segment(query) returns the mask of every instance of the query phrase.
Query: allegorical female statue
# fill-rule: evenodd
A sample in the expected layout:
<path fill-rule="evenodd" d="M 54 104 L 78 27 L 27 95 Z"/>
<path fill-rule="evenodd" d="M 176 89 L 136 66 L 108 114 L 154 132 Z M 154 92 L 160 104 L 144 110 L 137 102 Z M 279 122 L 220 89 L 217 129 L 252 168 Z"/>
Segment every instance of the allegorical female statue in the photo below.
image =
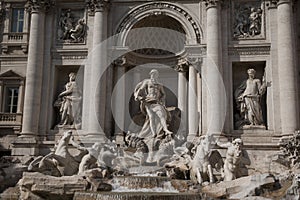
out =
<path fill-rule="evenodd" d="M 236 102 L 238 106 L 238 111 L 239 109 L 241 119 L 239 119 L 241 125 L 259 126 L 264 125 L 263 118 L 263 116 L 261 106 L 261 98 L 264 93 L 265 93 L 267 85 L 264 76 L 262 80 L 263 84 L 259 79 L 255 78 L 255 76 L 256 71 L 253 69 L 249 69 L 247 70 L 248 76 L 249 76 L 247 80 L 242 83 L 237 89 L 235 92 L 235 96 Z"/>
<path fill-rule="evenodd" d="M 69 81 L 65 86 L 65 90 L 59 94 L 58 99 L 55 103 L 56 104 L 54 105 L 59 107 L 60 117 L 60 121 L 59 126 L 63 126 L 70 125 L 77 126 L 81 124 L 81 116 L 80 118 L 81 112 L 81 103 L 82 95 L 80 90 L 75 80 L 76 78 L 76 74 L 74 73 L 70 73 L 69 76 Z"/>

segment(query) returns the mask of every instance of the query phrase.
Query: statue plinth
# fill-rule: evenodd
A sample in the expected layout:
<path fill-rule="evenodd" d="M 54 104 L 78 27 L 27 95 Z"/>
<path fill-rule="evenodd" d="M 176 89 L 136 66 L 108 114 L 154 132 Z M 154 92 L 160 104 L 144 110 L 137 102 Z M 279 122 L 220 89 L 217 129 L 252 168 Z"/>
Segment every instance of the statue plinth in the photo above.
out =
<path fill-rule="evenodd" d="M 254 129 L 259 130 L 266 130 L 266 126 L 264 125 L 245 125 L 240 128 L 243 130 L 250 130 Z"/>

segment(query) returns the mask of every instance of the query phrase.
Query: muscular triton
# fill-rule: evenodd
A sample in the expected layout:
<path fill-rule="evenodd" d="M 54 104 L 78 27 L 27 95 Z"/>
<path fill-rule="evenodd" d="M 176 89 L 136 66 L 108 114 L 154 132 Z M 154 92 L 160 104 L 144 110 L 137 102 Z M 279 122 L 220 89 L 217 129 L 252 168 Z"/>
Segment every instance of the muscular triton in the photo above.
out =
<path fill-rule="evenodd" d="M 134 94 L 135 100 L 139 100 L 141 103 L 141 111 L 146 114 L 149 120 L 150 130 L 155 138 L 159 133 L 161 128 L 168 135 L 173 133 L 168 130 L 166 121 L 168 115 L 167 111 L 165 107 L 165 92 L 163 86 L 158 81 L 159 74 L 157 70 L 154 69 L 149 72 L 150 79 L 146 79 L 141 82 L 136 86 Z"/>

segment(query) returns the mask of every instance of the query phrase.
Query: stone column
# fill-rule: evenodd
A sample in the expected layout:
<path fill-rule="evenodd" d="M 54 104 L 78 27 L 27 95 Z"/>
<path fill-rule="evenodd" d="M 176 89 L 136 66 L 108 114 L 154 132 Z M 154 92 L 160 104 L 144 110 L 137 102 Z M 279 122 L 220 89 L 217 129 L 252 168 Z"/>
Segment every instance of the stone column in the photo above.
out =
<path fill-rule="evenodd" d="M 50 0 L 37 0 L 35 1 L 28 1 L 29 5 L 28 9 L 31 13 L 31 17 L 30 32 L 28 58 L 26 76 L 26 87 L 24 102 L 23 122 L 22 127 L 22 135 L 36 136 L 38 133 L 38 127 L 41 99 L 42 72 L 43 64 L 44 40 L 44 29 L 45 13 L 51 4 Z"/>
<path fill-rule="evenodd" d="M 278 65 L 279 81 L 280 103 L 280 110 L 282 134 L 290 134 L 300 127 L 297 127 L 297 108 L 298 106 L 296 100 L 296 74 L 294 56 L 294 43 L 295 39 L 293 37 L 293 27 L 292 12 L 293 14 L 292 5 L 292 0 L 278 0 L 277 3 L 277 16 L 278 38 Z"/>
<path fill-rule="evenodd" d="M 91 138 L 98 140 L 103 141 L 105 135 L 104 131 L 105 109 L 105 87 L 106 89 L 105 80 L 105 76 L 102 76 L 106 68 L 106 50 L 107 52 L 106 46 L 100 44 L 105 40 L 107 36 L 107 16 L 108 0 L 102 0 L 94 1 L 90 0 L 87 4 L 91 12 L 94 12 L 94 20 L 93 43 L 93 49 L 91 69 L 91 74 L 90 98 L 91 105 L 90 103 L 89 113 L 90 117 L 89 120 L 88 133 Z"/>
<path fill-rule="evenodd" d="M 123 56 L 115 61 L 114 66 L 115 64 L 115 72 L 116 81 L 117 85 L 115 85 L 115 90 L 113 98 L 114 102 L 114 110 L 113 115 L 116 123 L 115 126 L 115 135 L 124 135 L 122 134 L 125 129 L 125 104 L 126 100 L 125 95 L 125 91 L 126 81 L 124 76 L 125 72 L 125 68 L 126 58 Z"/>
<path fill-rule="evenodd" d="M 0 112 L 4 112 L 5 111 L 1 109 L 3 109 L 3 99 L 4 95 L 3 86 L 3 82 L 4 81 L 0 80 L 0 98 L 1 96 L 0 101 Z"/>
<path fill-rule="evenodd" d="M 14 143 L 14 148 L 12 151 L 12 155 L 37 155 L 38 153 L 37 142 L 39 118 L 40 116 L 41 96 L 42 76 L 44 49 L 44 38 L 45 34 L 44 30 L 45 16 L 45 12 L 47 12 L 53 4 L 54 4 L 52 0 L 28 0 L 27 5 L 27 9 L 31 14 L 30 31 L 28 57 L 26 73 L 26 80 L 25 91 L 24 104 L 23 119 L 22 126 L 21 137 L 17 139 Z"/>
<path fill-rule="evenodd" d="M 202 127 L 202 122 L 203 124 L 202 119 L 202 79 L 200 71 L 199 72 L 197 75 L 197 96 L 198 100 L 197 98 L 198 114 L 198 131 L 199 135 L 201 135 L 203 130 Z"/>
<path fill-rule="evenodd" d="M 222 45 L 220 38 L 220 0 L 206 0 L 207 12 L 207 59 L 206 70 L 205 78 L 208 90 L 207 103 L 207 109 L 208 117 L 207 121 L 208 125 L 208 134 L 218 134 L 222 132 L 223 124 L 222 117 L 226 117 L 223 114 L 224 111 L 222 105 L 224 103 L 225 99 L 222 98 L 222 82 L 221 57 L 221 53 L 220 49 Z"/>
<path fill-rule="evenodd" d="M 178 107 L 181 111 L 181 130 L 183 130 L 185 135 L 186 133 L 187 135 L 187 125 L 188 127 L 187 120 L 187 96 L 188 92 L 187 89 L 187 85 L 186 72 L 187 72 L 189 68 L 189 64 L 186 58 L 184 58 L 179 60 L 177 65 L 175 68 L 175 69 L 178 73 Z"/>
<path fill-rule="evenodd" d="M 198 128 L 198 116 L 197 97 L 197 82 L 196 71 L 193 65 L 190 65 L 189 70 L 189 74 L 188 101 L 188 141 L 192 140 L 197 134 Z"/>
<path fill-rule="evenodd" d="M 189 64 L 189 78 L 188 97 L 188 141 L 192 141 L 194 137 L 198 136 L 197 135 L 199 124 L 199 119 L 198 100 L 199 96 L 198 91 L 198 86 L 197 69 L 200 63 L 199 62 L 200 60 L 196 58 L 188 58 Z"/>
<path fill-rule="evenodd" d="M 22 105 L 23 101 L 24 85 L 24 80 L 21 80 L 20 83 L 19 89 L 19 93 L 17 105 L 17 113 L 22 113 L 23 109 Z"/>

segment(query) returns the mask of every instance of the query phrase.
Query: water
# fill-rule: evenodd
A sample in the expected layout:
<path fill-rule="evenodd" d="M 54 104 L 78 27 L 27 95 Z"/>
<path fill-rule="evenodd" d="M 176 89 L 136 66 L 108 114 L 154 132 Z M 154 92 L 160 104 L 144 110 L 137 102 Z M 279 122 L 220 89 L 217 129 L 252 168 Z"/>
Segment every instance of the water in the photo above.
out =
<path fill-rule="evenodd" d="M 116 184 L 113 185 L 113 189 L 112 192 L 125 192 L 146 193 L 179 193 L 179 191 L 175 189 L 172 185 L 170 181 L 166 181 L 168 182 L 161 183 L 161 187 L 143 188 L 139 187 L 135 188 L 130 187 L 122 186 L 121 185 L 116 183 Z"/>
<path fill-rule="evenodd" d="M 179 193 L 181 194 L 175 193 L 177 194 L 171 193 L 142 193 L 144 192 L 136 193 L 117 193 L 113 192 L 109 193 L 96 193 L 80 192 L 76 192 L 74 196 L 73 200 L 196 200 L 205 199 L 207 198 L 203 198 L 200 194 L 195 194 Z"/>
<path fill-rule="evenodd" d="M 111 180 L 110 185 L 111 183 L 114 189 L 110 192 L 76 192 L 73 199 L 76 200 L 198 200 L 203 199 L 202 195 L 198 193 L 188 192 L 180 192 L 172 186 L 170 178 L 166 177 L 159 177 L 147 174 L 147 176 L 129 176 L 115 177 Z"/>

